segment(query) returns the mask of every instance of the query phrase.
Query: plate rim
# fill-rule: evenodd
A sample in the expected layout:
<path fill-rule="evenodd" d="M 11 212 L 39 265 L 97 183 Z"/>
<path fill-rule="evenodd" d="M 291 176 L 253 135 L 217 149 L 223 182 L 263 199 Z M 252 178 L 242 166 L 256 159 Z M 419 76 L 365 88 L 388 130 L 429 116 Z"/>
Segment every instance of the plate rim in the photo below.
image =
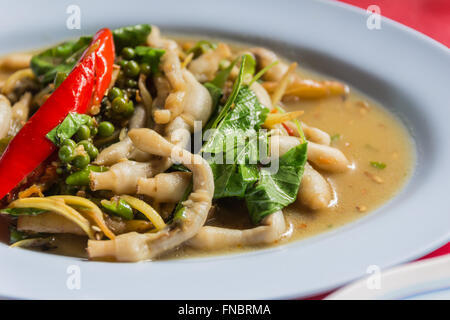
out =
<path fill-rule="evenodd" d="M 350 228 L 354 228 L 363 223 L 367 223 L 367 219 L 374 219 L 375 213 L 381 210 L 390 204 L 392 200 L 363 218 L 336 229 L 330 232 L 324 233 L 308 239 L 284 245 L 280 248 L 276 248 L 264 249 L 256 252 L 234 255 L 230 258 L 239 258 L 243 255 L 250 256 L 261 255 L 288 250 L 291 247 L 300 243 L 305 244 L 306 241 L 321 241 L 325 238 L 331 237 L 337 233 L 344 233 Z M 450 239 L 450 230 L 447 233 L 413 252 L 397 258 L 397 260 L 391 260 L 389 266 L 403 262 L 412 260 L 419 257 L 428 252 L 439 247 Z M 394 28 L 408 33 L 421 41 L 425 41 L 430 45 L 436 48 L 444 51 L 448 58 L 450 55 L 447 47 L 440 43 L 419 32 L 385 17 L 384 16 L 382 21 L 389 24 Z M 339 281 L 318 287 L 314 290 L 310 290 L 307 292 L 298 291 L 298 293 L 292 292 L 285 295 L 269 296 L 271 295 L 262 296 L 268 298 L 275 298 L 279 299 L 304 297 L 314 295 L 337 287 L 351 280 L 347 278 L 344 278 Z M 366 11 L 344 3 L 321 0 L 319 2 L 332 6 L 339 7 L 345 10 L 350 10 L 364 16 Z M 12 296 L 7 294 L 1 287 L 0 288 L 0 296 L 12 298 L 37 298 L 42 296 L 36 295 L 26 295 Z M 185 262 L 190 263 L 190 260 L 195 260 L 195 262 L 209 260 L 222 260 L 215 257 L 207 258 L 192 258 Z M 73 262 L 74 258 L 69 258 L 57 256 L 46 256 L 52 260 L 57 259 L 69 260 Z M 40 256 L 45 256 L 40 253 L 32 252 L 34 253 L 26 252 L 27 256 L 31 254 L 36 254 Z M 100 264 L 97 262 L 89 262 L 90 265 L 95 264 Z M 164 262 L 155 262 L 158 264 L 164 264 Z M 225 259 L 229 260 L 230 257 L 225 256 Z M 19 255 L 24 255 L 24 253 L 16 253 Z M 408 184 L 411 182 L 412 178 L 409 179 Z M 0 248 L 0 252 L 2 252 L 3 248 Z M 407 188 L 406 184 L 403 188 Z M 0 274 L 0 279 L 3 277 Z"/>

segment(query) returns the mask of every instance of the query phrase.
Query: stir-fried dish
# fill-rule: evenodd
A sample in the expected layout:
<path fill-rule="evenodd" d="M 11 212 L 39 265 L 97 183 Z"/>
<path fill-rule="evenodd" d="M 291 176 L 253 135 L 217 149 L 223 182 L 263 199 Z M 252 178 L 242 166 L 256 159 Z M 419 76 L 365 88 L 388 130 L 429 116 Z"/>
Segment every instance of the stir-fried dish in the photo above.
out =
<path fill-rule="evenodd" d="M 392 197 L 405 181 L 412 166 L 412 146 L 404 127 L 385 110 L 338 81 L 326 80 L 313 73 L 298 68 L 297 63 L 288 63 L 266 48 L 244 46 L 217 41 L 162 37 L 157 27 L 143 24 L 114 30 L 102 29 L 94 35 L 63 43 L 35 54 L 19 53 L 0 58 L 0 212 L 3 224 L 8 226 L 10 245 L 110 261 L 137 261 L 268 246 L 320 232 L 353 220 Z"/>

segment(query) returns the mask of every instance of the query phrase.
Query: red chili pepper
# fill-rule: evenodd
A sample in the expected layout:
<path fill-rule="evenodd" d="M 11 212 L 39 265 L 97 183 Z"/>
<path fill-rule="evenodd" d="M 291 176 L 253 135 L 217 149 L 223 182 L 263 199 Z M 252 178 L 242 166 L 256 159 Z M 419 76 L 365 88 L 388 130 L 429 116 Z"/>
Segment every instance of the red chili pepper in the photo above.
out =
<path fill-rule="evenodd" d="M 93 105 L 99 105 L 111 81 L 112 73 L 112 67 L 115 57 L 115 51 L 112 32 L 109 29 L 105 28 L 98 31 L 94 36 L 90 46 L 86 50 L 83 54 L 81 60 L 86 56 L 93 52 L 95 53 L 95 79 L 93 101 Z"/>
<path fill-rule="evenodd" d="M 294 130 L 283 122 L 282 124 L 283 126 L 286 130 L 289 136 L 294 136 L 295 134 Z"/>
<path fill-rule="evenodd" d="M 101 100 L 111 80 L 112 66 L 114 59 L 114 46 L 112 34 L 109 29 L 102 29 L 95 35 L 91 44 L 85 52 L 80 60 L 68 76 L 11 141 L 0 159 L 0 200 L 56 150 L 56 146 L 46 138 L 46 134 L 63 121 L 70 112 L 86 113 L 92 102 L 96 103 Z"/>

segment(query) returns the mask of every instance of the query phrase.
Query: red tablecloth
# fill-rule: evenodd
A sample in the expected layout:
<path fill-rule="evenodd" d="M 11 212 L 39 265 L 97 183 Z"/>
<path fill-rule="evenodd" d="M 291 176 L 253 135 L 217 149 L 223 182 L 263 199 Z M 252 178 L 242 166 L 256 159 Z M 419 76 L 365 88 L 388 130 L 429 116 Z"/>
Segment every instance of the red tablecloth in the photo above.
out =
<path fill-rule="evenodd" d="M 450 48 L 450 0 L 341 0 L 339 1 L 354 5 L 366 10 L 371 5 L 378 5 L 381 11 L 381 15 L 406 25 L 442 43 Z"/>
<path fill-rule="evenodd" d="M 379 5 L 381 15 L 406 25 L 442 43 L 450 48 L 450 0 L 339 0 L 339 1 L 354 5 L 366 10 L 371 5 Z M 419 260 L 426 259 L 450 253 L 450 241 L 449 243 L 419 259 Z M 332 292 L 328 292 L 308 298 L 313 300 L 326 298 L 325 297 Z"/>

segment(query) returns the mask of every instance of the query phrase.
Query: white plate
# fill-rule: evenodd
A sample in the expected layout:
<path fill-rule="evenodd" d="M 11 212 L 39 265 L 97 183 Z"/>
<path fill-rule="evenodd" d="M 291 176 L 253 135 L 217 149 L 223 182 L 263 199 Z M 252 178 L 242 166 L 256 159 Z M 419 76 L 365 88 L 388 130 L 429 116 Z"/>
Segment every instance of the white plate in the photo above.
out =
<path fill-rule="evenodd" d="M 450 213 L 448 182 L 450 170 L 449 126 L 450 76 L 450 54 L 447 48 L 420 34 L 386 19 L 382 20 L 380 31 L 366 28 L 366 12 L 339 3 L 318 1 L 189 1 L 94 1 L 76 0 L 81 9 L 81 30 L 66 30 L 66 1 L 40 1 L 39 6 L 33 1 L 9 2 L 0 21 L 0 53 L 43 46 L 67 38 L 90 33 L 101 27 L 112 27 L 147 22 L 160 25 L 162 29 L 221 36 L 271 47 L 292 59 L 353 85 L 390 108 L 405 122 L 417 145 L 418 161 L 413 177 L 401 193 L 386 205 L 360 220 L 339 229 L 305 240 L 270 249 L 229 256 L 133 264 L 93 262 L 14 249 L 0 244 L 0 296 L 24 298 L 97 298 L 137 299 L 146 298 L 166 299 L 233 298 L 291 298 L 311 295 L 337 287 L 364 275 L 369 265 L 388 267 L 419 257 L 447 242 L 450 237 Z M 68 266 L 77 265 L 81 273 L 81 289 L 72 291 L 67 286 Z"/>
<path fill-rule="evenodd" d="M 450 300 L 450 255 L 441 257 L 434 258 L 408 264 L 404 266 L 394 268 L 380 274 L 374 273 L 368 277 L 351 284 L 339 290 L 327 297 L 328 300 L 368 299 L 425 300 Z"/>

